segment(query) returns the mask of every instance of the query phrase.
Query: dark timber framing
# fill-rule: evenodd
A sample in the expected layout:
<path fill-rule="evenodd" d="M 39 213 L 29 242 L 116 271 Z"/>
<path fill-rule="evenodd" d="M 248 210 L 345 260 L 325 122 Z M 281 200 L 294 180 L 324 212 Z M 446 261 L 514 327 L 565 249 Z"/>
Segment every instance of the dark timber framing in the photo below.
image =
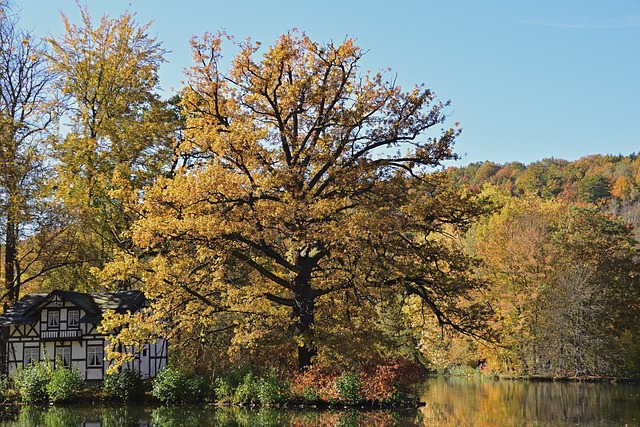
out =
<path fill-rule="evenodd" d="M 36 356 L 34 348 L 38 349 L 37 360 L 51 359 L 55 361 L 59 349 L 66 348 L 71 366 L 79 368 L 86 380 L 102 380 L 108 367 L 108 361 L 104 360 L 105 352 L 104 347 L 108 342 L 107 337 L 97 332 L 97 326 L 102 319 L 102 313 L 107 310 L 113 310 L 120 313 L 140 311 L 148 307 L 148 302 L 141 291 L 131 291 L 87 293 L 57 290 L 47 294 L 30 294 L 25 296 L 14 306 L 0 316 L 0 327 L 8 328 L 8 340 L 5 344 L 7 359 L 2 362 L 8 373 L 28 364 L 28 359 Z M 159 338 L 155 344 L 151 344 L 135 350 L 137 354 L 135 360 L 124 367 L 140 372 L 143 378 L 154 377 L 167 362 L 167 347 L 165 339 Z M 95 358 L 101 356 L 99 363 Z M 57 318 L 57 322 L 49 321 Z"/>

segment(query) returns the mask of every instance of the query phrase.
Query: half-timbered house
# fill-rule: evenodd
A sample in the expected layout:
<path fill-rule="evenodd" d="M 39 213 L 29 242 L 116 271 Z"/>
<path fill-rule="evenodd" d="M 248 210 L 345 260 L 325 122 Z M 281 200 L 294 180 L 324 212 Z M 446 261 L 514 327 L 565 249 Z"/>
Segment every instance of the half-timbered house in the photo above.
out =
<path fill-rule="evenodd" d="M 86 380 L 102 380 L 109 364 L 105 357 L 105 346 L 108 342 L 108 338 L 96 330 L 101 321 L 103 312 L 113 310 L 118 313 L 137 312 L 148 306 L 148 302 L 141 291 L 129 291 L 86 293 L 60 290 L 56 290 L 46 294 L 28 294 L 0 316 L 0 327 L 8 328 L 6 347 L 6 367 L 8 372 L 14 371 L 19 367 L 26 367 L 32 361 L 39 361 L 46 357 L 66 366 L 76 366 Z M 136 358 L 125 367 L 139 372 L 143 378 L 154 377 L 167 361 L 167 345 L 164 339 L 159 338 L 156 342 L 135 350 Z"/>

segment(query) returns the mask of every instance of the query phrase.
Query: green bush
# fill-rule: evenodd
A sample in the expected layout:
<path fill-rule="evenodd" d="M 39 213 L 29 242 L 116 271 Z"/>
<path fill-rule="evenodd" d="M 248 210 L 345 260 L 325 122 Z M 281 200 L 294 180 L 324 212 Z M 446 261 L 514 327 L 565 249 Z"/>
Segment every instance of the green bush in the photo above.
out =
<path fill-rule="evenodd" d="M 464 365 L 451 365 L 446 368 L 445 374 L 453 376 L 465 376 L 469 377 L 473 376 L 477 376 L 480 374 L 476 368 Z"/>
<path fill-rule="evenodd" d="M 251 372 L 247 372 L 243 370 L 238 370 L 222 377 L 218 377 L 215 382 L 215 392 L 216 398 L 219 402 L 223 402 L 239 404 L 259 403 L 265 405 L 270 405 L 281 403 L 286 399 L 289 388 L 287 384 L 280 384 L 275 374 L 270 372 L 261 377 L 256 376 Z M 239 376 L 243 371 L 245 372 L 243 376 Z"/>
<path fill-rule="evenodd" d="M 361 401 L 360 388 L 360 382 L 359 377 L 349 372 L 343 372 L 335 381 L 335 386 L 338 392 L 339 397 L 342 402 L 349 404 L 355 404 Z"/>
<path fill-rule="evenodd" d="M 269 372 L 264 376 L 259 379 L 257 386 L 257 396 L 260 403 L 264 405 L 269 405 L 281 403 L 286 399 L 287 395 L 288 387 L 279 383 L 277 377 L 273 372 Z"/>
<path fill-rule="evenodd" d="M 29 403 L 40 403 L 48 401 L 49 397 L 47 389 L 47 384 L 51 377 L 53 371 L 51 362 L 48 360 L 30 364 L 26 369 L 19 368 L 14 375 L 15 384 L 22 401 Z"/>
<path fill-rule="evenodd" d="M 224 374 L 224 375 L 216 378 L 214 384 L 214 389 L 216 400 L 220 402 L 233 403 L 235 392 L 240 383 L 242 383 L 247 373 L 251 372 L 250 368 L 245 366 L 241 366 Z"/>
<path fill-rule="evenodd" d="M 235 384 L 231 377 L 218 377 L 215 381 L 215 390 L 216 399 L 221 402 L 232 402 L 235 391 L 237 384 Z"/>
<path fill-rule="evenodd" d="M 313 385 L 308 385 L 303 389 L 302 398 L 305 403 L 315 403 L 319 401 L 320 399 L 319 395 L 315 388 L 314 389 Z"/>
<path fill-rule="evenodd" d="M 236 387 L 234 395 L 233 402 L 238 404 L 242 403 L 246 404 L 251 403 L 258 403 L 258 379 L 249 371 L 244 377 L 241 383 Z"/>
<path fill-rule="evenodd" d="M 115 399 L 126 401 L 136 400 L 142 397 L 144 392 L 144 383 L 139 372 L 130 370 L 127 369 L 113 374 L 109 374 L 105 376 L 103 384 L 103 390 L 108 397 Z"/>
<path fill-rule="evenodd" d="M 0 403 L 11 401 L 15 396 L 17 392 L 16 387 L 15 389 L 15 384 L 12 377 L 4 376 L 0 376 Z"/>
<path fill-rule="evenodd" d="M 167 367 L 159 372 L 157 376 L 153 381 L 152 395 L 164 403 L 187 402 L 193 402 L 203 400 L 205 393 L 205 381 L 201 378 L 191 378 L 175 369 Z"/>
<path fill-rule="evenodd" d="M 75 367 L 72 368 L 58 367 L 51 373 L 50 379 L 46 385 L 46 391 L 51 402 L 67 402 L 76 399 L 82 391 L 84 386 L 84 382 L 80 370 Z"/>

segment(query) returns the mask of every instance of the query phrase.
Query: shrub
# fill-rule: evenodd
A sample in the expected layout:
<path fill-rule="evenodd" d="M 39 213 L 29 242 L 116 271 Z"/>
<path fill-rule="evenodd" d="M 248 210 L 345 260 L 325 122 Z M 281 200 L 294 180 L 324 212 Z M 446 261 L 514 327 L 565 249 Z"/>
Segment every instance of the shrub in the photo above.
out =
<path fill-rule="evenodd" d="M 237 387 L 234 394 L 233 403 L 258 403 L 258 381 L 250 371 L 244 377 L 241 383 Z"/>
<path fill-rule="evenodd" d="M 360 366 L 357 371 L 343 373 L 339 375 L 330 367 L 313 367 L 297 373 L 291 378 L 289 390 L 293 399 L 306 403 L 328 402 L 333 403 L 342 402 L 346 404 L 355 404 L 366 401 L 372 404 L 393 404 L 408 403 L 416 394 L 415 387 L 421 382 L 424 372 L 420 366 L 413 362 L 401 359 L 394 360 L 370 362 Z"/>
<path fill-rule="evenodd" d="M 30 403 L 40 403 L 48 401 L 47 383 L 48 383 L 52 373 L 52 365 L 49 359 L 41 362 L 33 363 L 26 368 L 18 370 L 14 375 L 15 383 L 22 401 Z"/>
<path fill-rule="evenodd" d="M 135 400 L 141 398 L 144 392 L 144 384 L 141 376 L 139 372 L 126 369 L 128 370 L 106 375 L 103 384 L 103 390 L 108 397 L 112 398 L 127 401 Z"/>
<path fill-rule="evenodd" d="M 311 367 L 295 374 L 291 379 L 290 388 L 290 392 L 293 398 L 300 400 L 306 403 L 311 403 L 337 401 L 339 396 L 335 387 L 335 383 L 336 375 L 320 367 Z"/>
<path fill-rule="evenodd" d="M 445 374 L 452 376 L 464 376 L 469 377 L 478 375 L 478 371 L 474 367 L 463 365 L 451 365 L 446 368 Z"/>
<path fill-rule="evenodd" d="M 204 397 L 205 391 L 205 381 L 201 378 L 191 378 L 175 369 L 167 367 L 159 372 L 157 376 L 153 381 L 153 387 L 152 392 L 153 396 L 165 403 L 201 401 Z"/>
<path fill-rule="evenodd" d="M 228 377 L 217 377 L 215 383 L 215 389 L 214 389 L 217 400 L 221 402 L 232 402 L 235 391 L 237 385 L 233 383 L 232 379 Z"/>
<path fill-rule="evenodd" d="M 80 394 L 84 386 L 84 381 L 79 369 L 75 367 L 71 368 L 59 367 L 52 371 L 49 381 L 46 385 L 46 391 L 51 402 L 67 402 L 76 399 Z"/>
<path fill-rule="evenodd" d="M 11 401 L 15 396 L 17 392 L 13 378 L 8 376 L 0 376 L 0 403 Z"/>
<path fill-rule="evenodd" d="M 214 390 L 217 401 L 230 403 L 234 402 L 234 398 L 235 392 L 239 384 L 243 382 L 246 375 L 251 371 L 249 367 L 245 366 L 242 366 L 224 374 L 223 376 L 217 377 L 214 383 Z"/>
<path fill-rule="evenodd" d="M 265 405 L 271 405 L 283 402 L 287 398 L 288 384 L 281 384 L 274 373 L 270 372 L 260 377 L 255 376 L 252 372 L 246 372 L 241 378 L 237 375 L 244 371 L 237 371 L 225 376 L 217 378 L 215 384 L 215 391 L 216 397 L 219 402 L 224 402 L 240 404 L 259 403 Z"/>
<path fill-rule="evenodd" d="M 414 387 L 420 383 L 423 377 L 423 372 L 420 366 L 410 361 L 399 359 L 384 362 L 376 363 L 370 363 L 363 366 L 362 370 L 360 388 L 365 400 L 371 402 L 386 403 L 402 403 L 415 393 Z"/>
<path fill-rule="evenodd" d="M 355 404 L 361 401 L 360 388 L 360 380 L 358 376 L 348 372 L 343 372 L 335 381 L 335 386 L 341 401 L 348 404 Z"/>
<path fill-rule="evenodd" d="M 260 403 L 264 405 L 271 405 L 283 402 L 287 396 L 288 386 L 280 384 L 276 376 L 273 372 L 269 372 L 264 376 L 259 379 L 257 386 L 257 396 Z"/>
<path fill-rule="evenodd" d="M 314 403 L 320 400 L 318 392 L 316 390 L 313 385 L 307 385 L 303 390 L 301 396 L 304 402 L 309 403 Z"/>

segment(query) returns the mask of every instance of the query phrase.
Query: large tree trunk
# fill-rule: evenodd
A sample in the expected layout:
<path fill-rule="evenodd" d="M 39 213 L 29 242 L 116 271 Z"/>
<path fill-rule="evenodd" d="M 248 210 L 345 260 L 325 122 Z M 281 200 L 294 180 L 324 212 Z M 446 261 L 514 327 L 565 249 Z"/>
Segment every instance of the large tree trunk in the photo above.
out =
<path fill-rule="evenodd" d="M 310 283 L 312 270 L 316 267 L 319 260 L 324 256 L 324 252 L 315 246 L 307 245 L 305 248 L 298 252 L 295 258 L 295 264 L 298 270 L 298 274 L 294 277 L 294 299 L 293 312 L 296 320 L 295 327 L 295 335 L 299 338 L 301 343 L 298 347 L 298 368 L 302 369 L 311 365 L 313 357 L 317 354 L 317 351 L 313 337 L 313 332 L 315 301 L 315 295 Z"/>
<path fill-rule="evenodd" d="M 293 312 L 296 318 L 295 333 L 297 337 L 301 338 L 301 343 L 298 347 L 298 368 L 302 369 L 312 364 L 312 359 L 317 353 L 313 337 L 313 333 L 312 326 L 314 322 L 314 307 L 315 303 L 314 299 L 311 295 L 311 287 L 307 285 L 307 289 L 302 289 L 301 292 L 295 292 Z"/>

